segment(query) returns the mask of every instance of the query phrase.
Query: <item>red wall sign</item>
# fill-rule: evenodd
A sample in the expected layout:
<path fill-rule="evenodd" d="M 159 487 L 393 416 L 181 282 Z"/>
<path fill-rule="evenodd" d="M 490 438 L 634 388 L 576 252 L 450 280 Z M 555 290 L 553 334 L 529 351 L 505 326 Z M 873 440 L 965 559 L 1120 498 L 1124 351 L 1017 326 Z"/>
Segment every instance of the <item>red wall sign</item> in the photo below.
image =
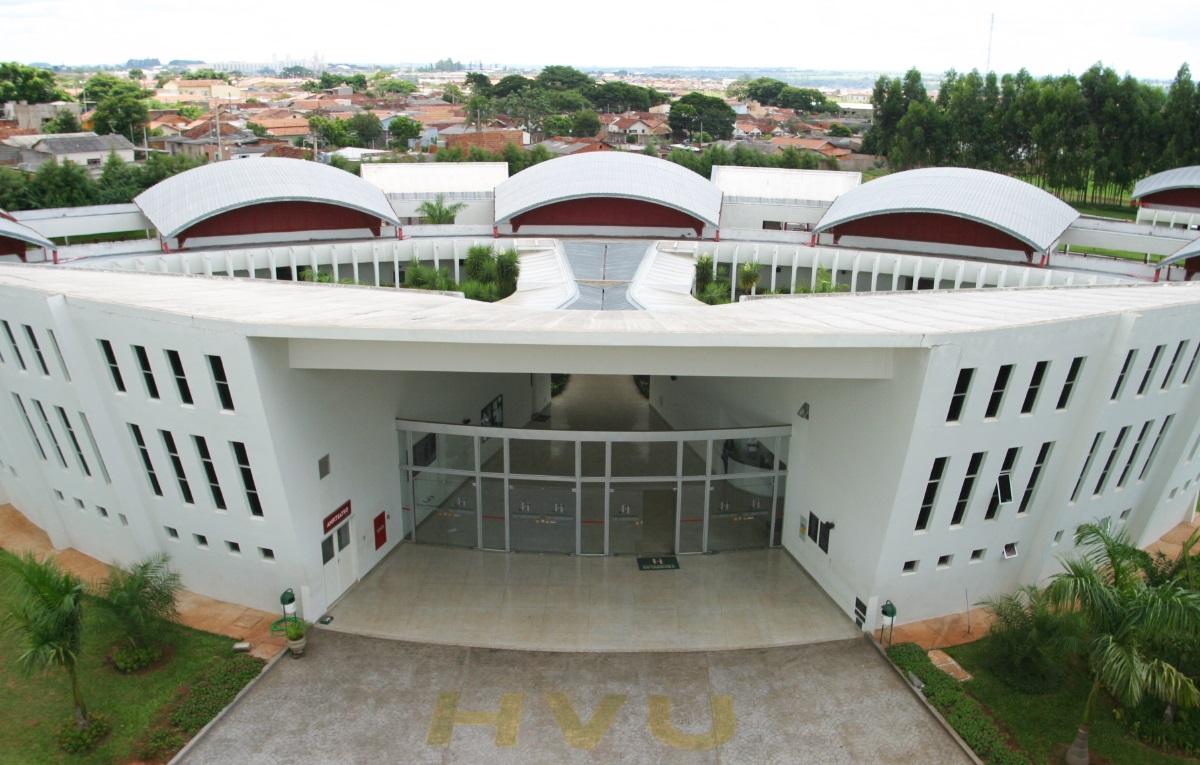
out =
<path fill-rule="evenodd" d="M 332 513 L 325 517 L 323 524 L 323 533 L 327 534 L 331 532 L 337 525 L 350 516 L 351 512 L 351 501 L 347 500 Z"/>
<path fill-rule="evenodd" d="M 386 511 L 378 514 L 373 520 L 375 548 L 377 551 L 386 544 L 387 540 Z"/>

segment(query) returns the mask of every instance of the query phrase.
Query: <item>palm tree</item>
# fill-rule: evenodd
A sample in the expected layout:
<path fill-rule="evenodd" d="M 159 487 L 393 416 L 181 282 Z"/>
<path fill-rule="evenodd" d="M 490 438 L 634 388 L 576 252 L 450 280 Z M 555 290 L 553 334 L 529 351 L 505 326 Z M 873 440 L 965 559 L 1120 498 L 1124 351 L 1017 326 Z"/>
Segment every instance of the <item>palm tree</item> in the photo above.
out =
<path fill-rule="evenodd" d="M 751 263 L 747 262 L 740 265 L 737 276 L 738 290 L 740 294 L 750 294 L 754 289 L 760 277 L 759 265 L 756 263 Z"/>
<path fill-rule="evenodd" d="M 1179 707 L 1200 705 L 1200 692 L 1192 680 L 1175 666 L 1152 653 L 1152 646 L 1172 636 L 1194 635 L 1200 628 L 1200 593 L 1184 588 L 1176 579 L 1153 585 L 1141 574 L 1145 554 L 1131 544 L 1124 531 L 1113 533 L 1107 520 L 1099 524 L 1084 524 L 1076 531 L 1076 543 L 1083 551 L 1082 557 L 1063 562 L 1065 570 L 1053 576 L 1045 592 L 1052 605 L 1064 610 L 1077 610 L 1086 625 L 1089 639 L 1088 666 L 1093 682 L 1086 701 L 1076 739 L 1067 754 L 1068 765 L 1086 765 L 1089 761 L 1087 738 L 1094 709 L 1102 688 L 1122 704 L 1132 708 L 1148 696 Z"/>
<path fill-rule="evenodd" d="M 427 200 L 421 203 L 417 209 L 418 214 L 426 219 L 425 223 L 438 225 L 453 224 L 459 211 L 465 208 L 467 204 L 460 202 L 447 205 L 444 200 L 444 195 L 438 194 L 435 200 L 431 201 Z"/>
<path fill-rule="evenodd" d="M 86 590 L 80 578 L 62 570 L 51 558 L 40 562 L 30 552 L 20 557 L 0 549 L 0 566 L 11 572 L 16 603 L 7 615 L 7 628 L 25 644 L 17 659 L 18 663 L 26 672 L 62 667 L 70 678 L 76 726 L 81 729 L 88 726 L 90 717 L 81 692 L 77 669 L 80 656 L 83 625 L 83 598 Z"/>
<path fill-rule="evenodd" d="M 130 566 L 114 568 L 101 588 L 99 601 L 120 623 L 131 646 L 135 648 L 143 648 L 149 643 L 151 629 L 163 621 L 177 620 L 176 598 L 182 586 L 180 575 L 168 568 L 169 558 L 166 554 L 157 554 Z"/>

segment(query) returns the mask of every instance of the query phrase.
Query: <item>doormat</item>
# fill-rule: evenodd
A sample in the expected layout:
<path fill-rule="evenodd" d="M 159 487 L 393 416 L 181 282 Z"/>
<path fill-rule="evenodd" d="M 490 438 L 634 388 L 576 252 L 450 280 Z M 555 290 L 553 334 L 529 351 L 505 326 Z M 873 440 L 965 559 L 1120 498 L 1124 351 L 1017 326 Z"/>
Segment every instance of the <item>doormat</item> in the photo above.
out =
<path fill-rule="evenodd" d="M 637 564 L 640 571 L 667 570 L 674 570 L 680 568 L 677 557 L 673 556 L 658 556 L 656 557 L 637 557 Z"/>

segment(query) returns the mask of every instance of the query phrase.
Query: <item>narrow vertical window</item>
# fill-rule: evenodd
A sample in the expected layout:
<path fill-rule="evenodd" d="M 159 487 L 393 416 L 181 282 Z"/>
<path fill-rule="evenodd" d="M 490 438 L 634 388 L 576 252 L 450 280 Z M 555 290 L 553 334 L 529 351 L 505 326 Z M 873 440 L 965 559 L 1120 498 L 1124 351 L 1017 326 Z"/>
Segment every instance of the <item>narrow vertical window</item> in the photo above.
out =
<path fill-rule="evenodd" d="M 1160 387 L 1161 390 L 1167 390 L 1172 383 L 1175 374 L 1179 367 L 1179 362 L 1185 351 L 1188 344 L 1188 340 L 1181 340 L 1178 344 L 1173 354 L 1166 372 Z"/>
<path fill-rule="evenodd" d="M 1163 423 L 1158 432 L 1148 455 L 1146 462 L 1139 474 L 1138 480 L 1144 480 L 1148 473 L 1163 441 L 1173 421 L 1174 415 L 1169 415 L 1164 419 Z"/>
<path fill-rule="evenodd" d="M 199 457 L 204 469 L 214 504 L 219 510 L 226 510 L 227 508 L 213 460 L 206 441 L 202 436 L 192 436 Z"/>
<path fill-rule="evenodd" d="M 36 399 L 31 399 L 38 414 L 55 450 L 60 463 L 63 468 L 67 468 L 67 462 L 63 451 L 54 432 L 49 419 L 41 402 Z"/>
<path fill-rule="evenodd" d="M 99 448 L 93 432 L 85 413 L 79 411 L 79 416 L 93 453 L 95 456 L 103 477 L 106 484 L 111 484 L 111 478 L 102 454 Z"/>
<path fill-rule="evenodd" d="M 12 394 L 15 403 L 20 412 L 35 446 L 43 461 L 47 460 L 47 455 L 26 408 L 20 397 L 15 393 Z"/>
<path fill-rule="evenodd" d="M 176 350 L 167 350 L 166 353 L 172 373 L 174 377 L 181 402 L 188 405 L 193 404 L 193 399 L 180 355 Z"/>
<path fill-rule="evenodd" d="M 134 345 L 132 347 L 144 381 L 147 394 L 151 399 L 159 399 L 160 395 L 146 349 L 140 345 Z"/>
<path fill-rule="evenodd" d="M 27 325 L 22 325 L 39 366 L 44 376 L 50 377 L 50 372 L 35 332 L 31 326 Z"/>
<path fill-rule="evenodd" d="M 1190 449 L 1187 459 L 1188 462 L 1191 462 L 1196 456 L 1198 449 L 1200 449 L 1200 436 L 1197 436 Z"/>
<path fill-rule="evenodd" d="M 3 328 L 13 354 L 16 359 L 21 370 L 27 369 L 23 356 L 18 345 L 14 334 L 7 320 L 0 320 L 0 324 Z"/>
<path fill-rule="evenodd" d="M 1150 360 L 1141 382 L 1138 388 L 1137 395 L 1144 395 L 1152 380 L 1156 371 L 1157 365 L 1161 358 L 1166 345 L 1157 345 L 1154 349 Z"/>
<path fill-rule="evenodd" d="M 1026 513 L 1036 493 L 1044 467 L 1050 456 L 1053 446 L 1053 442 L 1045 442 L 1041 446 L 1017 511 L 1018 515 Z"/>
<path fill-rule="evenodd" d="M 974 371 L 974 368 L 964 368 L 959 371 L 946 420 L 948 422 L 959 422 L 969 390 Z"/>
<path fill-rule="evenodd" d="M 53 329 L 48 329 L 47 332 L 49 337 L 57 359 L 64 376 L 67 382 L 71 382 L 71 375 L 55 333 Z"/>
<path fill-rule="evenodd" d="M 1147 436 L 1153 424 L 1154 420 L 1148 420 L 1142 425 L 1133 447 L 1118 479 L 1117 488 L 1124 487 Z"/>
<path fill-rule="evenodd" d="M 171 432 L 164 430 L 160 430 L 160 435 L 174 471 L 184 503 L 189 504 L 194 504 L 194 499 L 175 440 Z"/>
<path fill-rule="evenodd" d="M 104 356 L 109 368 L 114 385 L 117 391 L 124 393 L 126 389 L 120 367 L 113 348 L 110 342 L 104 338 L 99 341 Z"/>
<path fill-rule="evenodd" d="M 1077 382 L 1085 360 L 1085 357 L 1080 356 L 1073 359 L 1071 364 L 1058 400 L 1056 406 L 1057 411 L 1066 409 L 1069 404 L 1074 388 Z"/>
<path fill-rule="evenodd" d="M 989 399 L 985 414 L 985 418 L 993 418 L 997 416 L 1000 410 L 1004 396 L 1013 368 L 1012 364 L 1001 365 L 998 371 L 990 398 Z"/>
<path fill-rule="evenodd" d="M 928 526 L 931 514 L 936 502 L 939 484 L 943 475 L 948 458 L 943 456 L 934 460 L 929 479 L 926 486 L 914 531 L 924 531 Z"/>
<path fill-rule="evenodd" d="M 1197 342 L 1195 350 L 1194 350 L 1186 372 L 1182 382 L 1184 385 L 1189 384 L 1197 367 L 1197 362 L 1200 357 L 1200 342 Z"/>
<path fill-rule="evenodd" d="M 1049 361 L 1038 361 L 1034 368 L 1029 387 L 1022 403 L 1021 414 L 1028 414 L 1032 412 L 1036 404 L 1041 386 L 1046 372 L 1049 365 Z"/>
<path fill-rule="evenodd" d="M 150 454 L 142 433 L 140 427 L 134 423 L 129 425 L 133 440 L 141 458 L 151 489 L 156 496 L 163 497 L 162 489 L 156 474 Z"/>
<path fill-rule="evenodd" d="M 247 500 L 252 515 L 259 517 L 263 516 L 263 511 L 250 465 L 246 448 L 242 442 L 232 442 L 232 446 L 241 477 Z"/>
<path fill-rule="evenodd" d="M 1137 351 L 1135 348 L 1128 351 L 1110 396 L 1110 400 L 1117 400 L 1121 394 L 1130 369 L 1136 359 Z"/>
<path fill-rule="evenodd" d="M 1095 455 L 1105 434 L 1103 430 L 1096 434 L 1083 464 L 1070 498 L 1071 503 L 1077 501 L 1079 493 Z"/>
<path fill-rule="evenodd" d="M 1013 498 L 1011 480 L 1011 473 L 1014 467 L 1020 451 L 1020 447 L 1011 447 L 1005 453 L 1000 472 L 985 514 L 985 520 L 994 520 L 1001 506 L 1010 503 Z"/>
<path fill-rule="evenodd" d="M 972 496 L 974 487 L 986 452 L 976 452 L 971 455 L 952 517 L 950 526 L 958 526 L 962 524 Z"/>
<path fill-rule="evenodd" d="M 214 381 L 222 410 L 234 411 L 234 404 L 231 392 L 223 362 L 220 356 L 208 355 L 207 357 Z"/>
<path fill-rule="evenodd" d="M 1115 439 L 1112 447 L 1099 476 L 1093 492 L 1094 497 L 1103 494 L 1113 467 L 1120 453 L 1122 447 L 1130 429 L 1130 426 L 1124 426 L 1119 431 Z"/>
<path fill-rule="evenodd" d="M 55 407 L 64 430 L 67 434 L 74 450 L 82 471 L 86 476 L 91 477 L 91 471 L 82 449 L 81 444 L 70 422 L 66 412 L 60 405 Z"/>

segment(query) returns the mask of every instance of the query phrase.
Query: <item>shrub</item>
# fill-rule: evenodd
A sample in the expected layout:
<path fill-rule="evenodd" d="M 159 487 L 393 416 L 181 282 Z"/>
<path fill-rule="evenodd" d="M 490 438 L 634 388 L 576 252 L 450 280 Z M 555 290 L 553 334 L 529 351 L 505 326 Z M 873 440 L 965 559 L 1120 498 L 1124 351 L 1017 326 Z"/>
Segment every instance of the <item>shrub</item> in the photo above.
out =
<path fill-rule="evenodd" d="M 725 304 L 731 302 L 730 293 L 730 285 L 728 282 L 718 281 L 707 284 L 702 293 L 698 296 L 701 301 L 707 304 L 712 305 Z"/>
<path fill-rule="evenodd" d="M 1147 699 L 1134 708 L 1116 708 L 1113 715 L 1137 738 L 1146 743 L 1159 748 L 1180 750 L 1192 755 L 1200 754 L 1200 709 L 1175 708 L 1173 722 L 1168 722 L 1166 718 L 1166 704 L 1156 699 Z"/>
<path fill-rule="evenodd" d="M 712 282 L 713 274 L 713 259 L 711 254 L 705 254 L 697 257 L 694 264 L 695 276 L 694 294 L 698 296 L 702 294 L 707 286 Z"/>
<path fill-rule="evenodd" d="M 466 298 L 484 302 L 495 302 L 500 299 L 499 287 L 494 283 L 486 283 L 472 280 L 461 282 L 460 289 Z"/>
<path fill-rule="evenodd" d="M 1059 612 L 1050 607 L 1043 590 L 1030 585 L 1007 595 L 982 602 L 997 618 L 990 628 L 984 662 L 1003 682 L 1024 693 L 1041 693 L 1053 689 L 1061 682 L 1064 663 L 1072 649 L 1081 649 L 1079 620 L 1075 614 Z"/>
<path fill-rule="evenodd" d="M 923 649 L 915 644 L 904 643 L 890 647 L 887 652 L 890 659 L 903 671 L 913 673 L 924 683 L 923 694 L 978 756 L 990 765 L 1031 765 L 1028 757 L 1009 748 L 1004 735 L 976 700 L 967 694 L 958 682 L 934 666 Z"/>
<path fill-rule="evenodd" d="M 211 720 L 232 701 L 239 691 L 260 673 L 263 661 L 243 653 L 227 658 L 216 658 L 200 672 L 189 687 L 181 691 L 173 704 L 169 719 L 170 723 L 188 736 L 192 736 Z"/>
<path fill-rule="evenodd" d="M 497 268 L 497 259 L 493 248 L 483 245 L 476 245 L 469 248 L 464 267 L 466 279 L 481 282 L 491 282 L 496 280 Z"/>
<path fill-rule="evenodd" d="M 164 760 L 182 748 L 187 741 L 182 735 L 170 728 L 156 728 L 150 732 L 146 738 L 138 745 L 135 751 L 136 756 L 144 760 Z"/>
<path fill-rule="evenodd" d="M 59 731 L 58 740 L 60 747 L 66 752 L 72 754 L 80 754 L 92 751 L 111 731 L 111 726 L 106 719 L 99 715 L 93 714 L 84 728 L 78 728 L 73 718 L 64 722 Z"/>
<path fill-rule="evenodd" d="M 176 598 L 182 586 L 180 575 L 169 568 L 169 555 L 157 554 L 125 567 L 115 567 L 101 587 L 99 603 L 117 619 L 126 638 L 132 647 L 143 648 L 150 644 L 152 634 L 163 622 L 177 620 Z M 138 660 L 137 656 L 126 654 L 125 659 Z"/>
<path fill-rule="evenodd" d="M 149 646 L 139 647 L 128 644 L 121 644 L 114 649 L 111 658 L 113 663 L 117 670 L 126 674 L 135 672 L 149 666 L 159 659 L 162 655 L 161 649 L 156 646 Z"/>
<path fill-rule="evenodd" d="M 515 291 L 520 271 L 519 254 L 515 248 L 510 248 L 497 255 L 496 261 L 497 267 L 496 280 L 503 296 L 508 296 Z"/>

